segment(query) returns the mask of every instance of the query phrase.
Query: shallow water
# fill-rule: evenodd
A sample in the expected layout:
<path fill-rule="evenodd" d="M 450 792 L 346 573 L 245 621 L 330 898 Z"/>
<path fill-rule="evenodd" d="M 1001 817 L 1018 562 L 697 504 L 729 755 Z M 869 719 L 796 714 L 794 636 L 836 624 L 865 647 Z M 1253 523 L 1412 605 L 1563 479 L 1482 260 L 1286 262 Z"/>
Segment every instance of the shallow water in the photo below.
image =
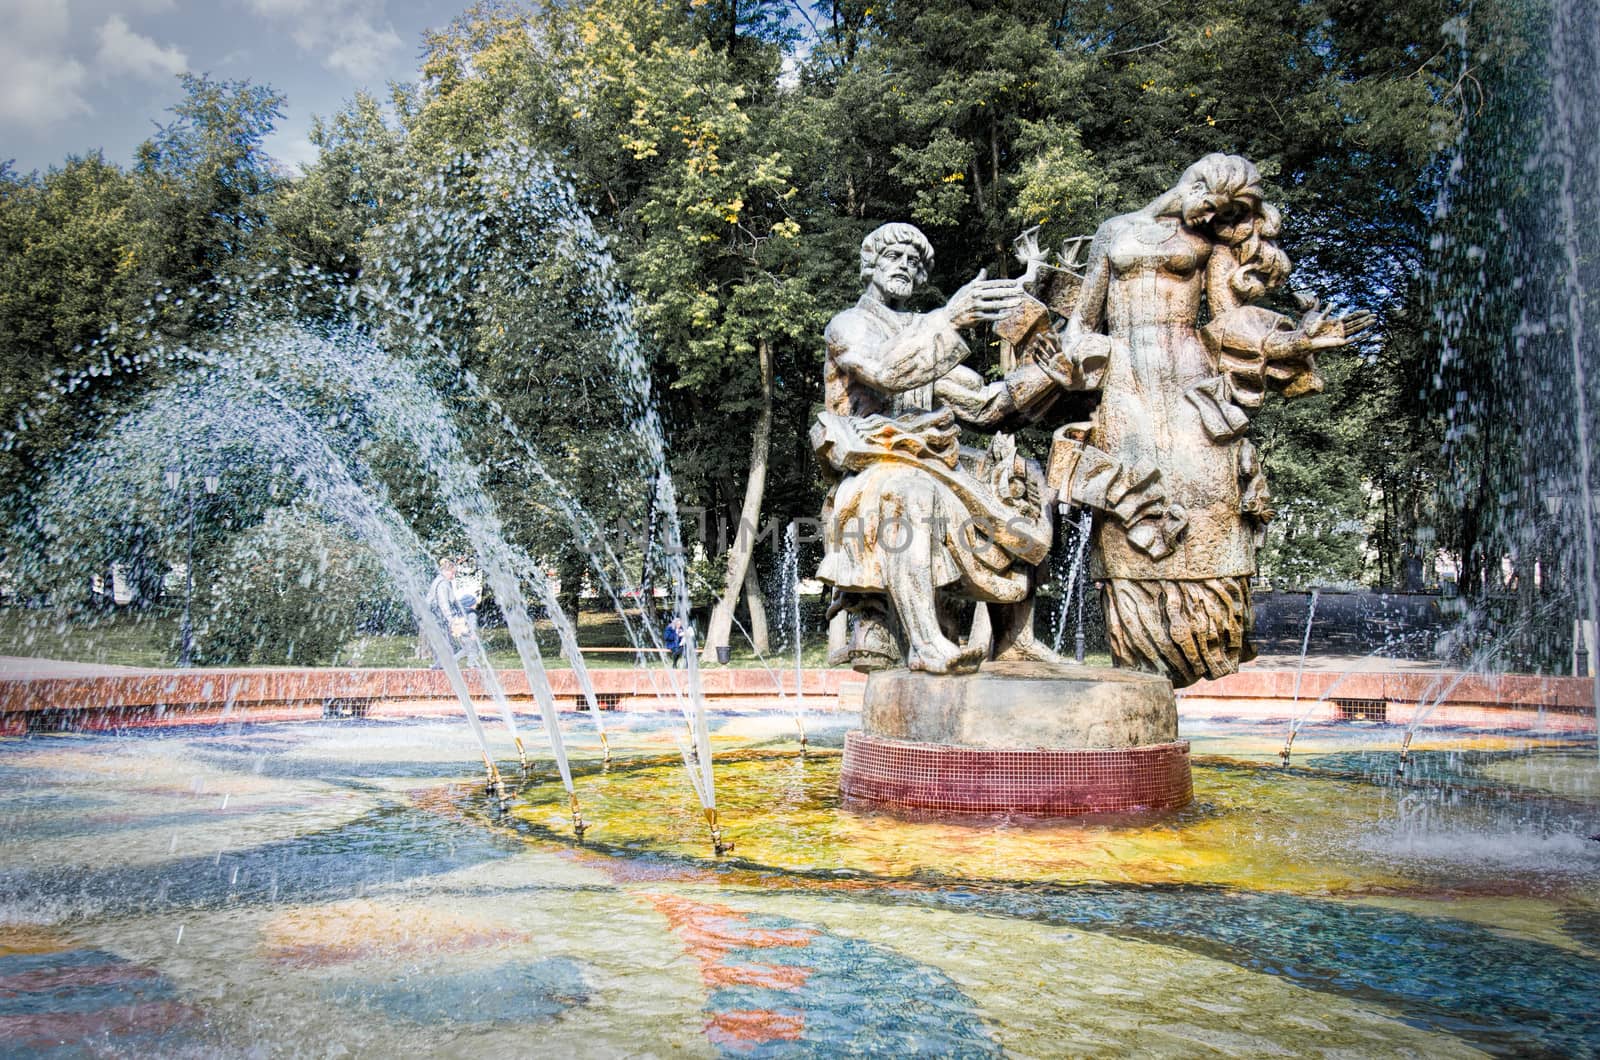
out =
<path fill-rule="evenodd" d="M 1222 722 L 1184 724 L 1195 753 L 1195 805 L 1174 815 L 1075 822 L 902 822 L 840 806 L 838 747 L 853 715 L 808 715 L 804 757 L 789 716 L 720 714 L 714 724 L 718 792 L 734 855 L 716 860 L 676 749 L 679 717 L 617 714 L 608 726 L 615 760 L 603 769 L 590 723 L 565 716 L 588 833 L 579 846 L 547 755 L 506 818 L 488 808 L 472 770 L 472 741 L 459 719 L 329 722 L 42 737 L 0 742 L 0 1038 L 6 1050 L 59 1055 L 567 1051 L 576 1055 L 685 1054 L 1077 1055 L 1595 1053 L 1600 1043 L 1600 815 L 1592 757 L 1558 739 L 1430 729 L 1417 739 L 1404 779 L 1396 776 L 1399 730 L 1347 723 L 1304 729 L 1284 770 L 1281 728 Z"/>

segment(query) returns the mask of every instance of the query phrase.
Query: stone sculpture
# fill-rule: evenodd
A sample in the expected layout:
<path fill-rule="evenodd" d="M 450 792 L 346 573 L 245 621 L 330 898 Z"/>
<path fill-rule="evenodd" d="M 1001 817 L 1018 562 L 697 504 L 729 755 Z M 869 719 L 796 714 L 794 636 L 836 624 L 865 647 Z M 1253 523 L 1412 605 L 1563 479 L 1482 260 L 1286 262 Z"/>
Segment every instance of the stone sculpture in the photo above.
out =
<path fill-rule="evenodd" d="M 1243 433 L 1268 389 L 1292 398 L 1322 390 L 1313 354 L 1351 342 L 1371 327 L 1371 314 L 1333 315 L 1302 294 L 1299 320 L 1250 303 L 1284 284 L 1291 265 L 1276 243 L 1281 217 L 1264 199 L 1256 167 L 1242 157 L 1212 153 L 1188 168 L 1178 183 L 1139 211 L 1110 219 L 1096 231 L 1076 305 L 1062 331 L 1061 345 L 1076 356 L 1105 355 L 1106 368 L 1098 383 L 1101 399 L 1091 422 L 1059 431 L 1052 480 L 1063 504 L 1088 505 L 1113 516 L 1096 520 L 1093 576 L 1100 582 L 1115 665 L 1166 674 L 1177 688 L 1231 673 L 1249 656 L 1250 583 L 1265 526 L 1273 515 L 1257 452 Z M 1134 512 L 1105 487 L 1114 467 L 1128 482 L 1158 472 L 1165 501 Z"/>
<path fill-rule="evenodd" d="M 1233 672 L 1249 654 L 1250 584 L 1262 529 L 1272 514 L 1258 456 L 1243 432 L 1269 389 L 1291 397 L 1320 390 L 1314 354 L 1352 341 L 1372 325 L 1367 313 L 1339 316 L 1300 296 L 1298 319 L 1251 303 L 1284 284 L 1290 264 L 1276 244 L 1280 216 L 1263 198 L 1258 170 L 1242 157 L 1209 154 L 1147 207 L 1103 223 L 1091 241 L 1076 240 L 1049 262 L 1029 232 L 1017 242 L 1025 273 L 1009 282 L 979 276 L 936 311 L 912 314 L 904 307 L 934 254 L 923 235 L 910 225 L 883 225 L 861 244 L 864 295 L 827 325 L 826 406 L 811 435 L 820 459 L 836 478 L 824 511 L 825 552 L 818 576 L 834 586 L 833 609 L 854 616 L 848 660 L 869 672 L 860 730 L 847 733 L 840 785 L 847 802 L 906 813 L 1059 815 L 1178 808 L 1193 798 L 1187 743 L 1179 739 L 1173 687 Z M 1032 640 L 1032 600 L 1058 511 L 1093 511 L 1093 575 L 1101 584 L 1116 670 L 1071 666 Z M 1003 378 L 989 384 L 961 362 L 969 351 L 962 334 L 987 326 L 1001 339 Z M 1028 459 L 1009 430 L 1057 421 L 1046 467 Z M 986 448 L 960 445 L 962 428 L 990 434 Z"/>
<path fill-rule="evenodd" d="M 900 664 L 933 673 L 970 672 L 991 652 L 1005 658 L 1054 658 L 1032 638 L 1033 569 L 1049 555 L 1053 515 L 1041 466 L 1020 456 L 1013 437 L 999 432 L 985 451 L 959 445 L 959 427 L 994 428 L 1025 420 L 1063 387 L 1082 386 L 1085 372 L 1041 332 L 1038 354 L 987 386 L 976 372 L 959 364 L 970 353 L 960 330 L 1013 319 L 1027 298 L 1018 280 L 987 280 L 981 273 L 938 310 L 914 314 L 902 308 L 934 257 L 923 233 L 908 224 L 887 224 L 869 234 L 861 246 L 861 273 L 868 285 L 857 304 L 834 317 L 826 329 L 825 403 L 811 439 L 824 464 L 840 477 L 823 511 L 827 548 L 818 576 L 835 587 L 834 607 L 856 615 L 848 656 L 857 669 L 872 670 Z M 958 600 L 978 601 L 973 630 L 962 643 L 951 604 Z"/>
<path fill-rule="evenodd" d="M 1350 342 L 1371 326 L 1370 314 L 1335 315 L 1301 296 L 1299 321 L 1250 303 L 1284 284 L 1291 266 L 1276 244 L 1280 215 L 1264 201 L 1256 168 L 1242 157 L 1213 154 L 1192 165 L 1176 185 L 1140 210 L 1105 222 L 1095 235 L 1081 276 L 1070 253 L 1049 264 L 1027 238 L 1018 243 L 1029 267 L 1018 280 L 974 279 L 937 311 L 913 314 L 903 308 L 934 257 L 926 237 L 909 224 L 885 224 L 860 247 L 865 294 L 827 325 L 825 404 L 811 440 L 837 479 L 824 512 L 825 556 L 818 576 L 835 587 L 833 608 L 854 614 L 848 660 L 864 671 L 899 665 L 936 674 L 974 671 L 985 658 L 1060 662 L 1031 636 L 1036 567 L 1049 553 L 1057 506 L 1095 508 L 1094 575 L 1101 583 L 1115 664 L 1167 675 L 1177 687 L 1232 672 L 1249 653 L 1250 580 L 1262 529 L 1272 513 L 1258 458 L 1243 430 L 1269 388 L 1291 397 L 1321 390 L 1313 354 Z M 986 451 L 959 445 L 959 427 L 1001 431 L 1044 418 L 1064 392 L 1099 393 L 1094 415 L 1057 428 L 1047 470 L 1019 453 L 1011 434 L 995 433 Z M 988 384 L 960 363 L 970 351 L 960 332 L 986 325 L 1007 341 L 1013 363 L 1002 379 Z M 960 608 L 975 603 L 969 626 Z"/>

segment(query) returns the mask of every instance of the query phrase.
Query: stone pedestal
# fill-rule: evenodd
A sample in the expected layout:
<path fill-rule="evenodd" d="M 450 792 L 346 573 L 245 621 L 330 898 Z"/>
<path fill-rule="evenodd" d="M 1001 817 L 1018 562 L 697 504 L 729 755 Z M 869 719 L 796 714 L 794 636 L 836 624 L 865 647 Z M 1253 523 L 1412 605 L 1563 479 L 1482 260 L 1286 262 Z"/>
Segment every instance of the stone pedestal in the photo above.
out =
<path fill-rule="evenodd" d="M 899 669 L 873 673 L 865 689 L 862 730 L 848 733 L 840 786 L 848 804 L 919 816 L 1008 814 L 1054 816 L 1175 809 L 1192 800 L 1187 742 L 1177 740 L 1176 706 L 1170 683 L 1165 678 L 1122 670 L 1020 663 L 990 663 L 975 675 L 941 676 Z"/>

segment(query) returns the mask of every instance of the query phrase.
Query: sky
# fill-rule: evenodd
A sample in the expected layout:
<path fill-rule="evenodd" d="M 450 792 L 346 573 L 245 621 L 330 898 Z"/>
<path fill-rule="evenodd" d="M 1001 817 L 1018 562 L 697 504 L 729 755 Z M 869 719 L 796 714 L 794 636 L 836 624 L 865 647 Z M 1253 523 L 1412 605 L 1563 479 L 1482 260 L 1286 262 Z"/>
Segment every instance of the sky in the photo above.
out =
<path fill-rule="evenodd" d="M 265 144 L 270 154 L 292 170 L 316 156 L 307 137 L 313 115 L 330 116 L 360 89 L 385 97 L 389 81 L 415 81 L 425 29 L 444 27 L 470 0 L 53 0 L 0 0 L 0 161 L 11 159 L 17 171 L 43 170 L 72 156 L 101 149 L 108 160 L 128 166 L 136 146 L 173 117 L 168 111 L 181 97 L 178 75 L 185 72 L 270 85 L 287 98 L 278 128 Z"/>

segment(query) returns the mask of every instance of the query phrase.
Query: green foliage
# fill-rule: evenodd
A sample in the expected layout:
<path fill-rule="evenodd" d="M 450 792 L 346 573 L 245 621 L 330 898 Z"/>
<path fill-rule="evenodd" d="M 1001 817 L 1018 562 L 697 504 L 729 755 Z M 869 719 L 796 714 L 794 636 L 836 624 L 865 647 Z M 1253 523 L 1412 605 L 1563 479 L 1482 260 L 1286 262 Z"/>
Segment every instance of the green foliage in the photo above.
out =
<path fill-rule="evenodd" d="M 64 167 L 24 178 L 0 171 L 0 432 L 0 514 L 4 551 L 26 556 L 52 550 L 52 532 L 38 519 L 37 498 L 59 456 L 115 420 L 143 390 L 162 381 L 164 373 L 144 363 L 155 319 L 170 336 L 182 337 L 219 323 L 211 300 L 193 294 L 248 271 L 266 225 L 265 204 L 277 181 L 260 141 L 272 127 L 280 100 L 270 89 L 185 75 L 175 120 L 140 148 L 136 168 L 127 173 L 98 157 L 68 160 Z M 111 560 L 123 541 L 143 541 L 145 536 L 119 533 L 120 522 L 100 526 Z M 128 559 L 142 564 L 143 544 Z"/>
<path fill-rule="evenodd" d="M 680 499 L 717 515 L 737 508 L 751 464 L 749 427 L 771 405 L 767 513 L 781 517 L 815 513 L 822 493 L 805 434 L 820 393 L 823 324 L 859 294 L 855 247 L 876 223 L 908 218 L 924 226 L 938 251 L 927 300 L 952 291 L 980 268 L 1013 273 L 1012 238 L 1042 224 L 1046 246 L 1090 232 L 1107 216 L 1143 205 L 1206 151 L 1240 152 L 1260 162 L 1299 284 L 1381 314 L 1383 338 L 1327 360 L 1324 396 L 1265 408 L 1254 425 L 1279 511 L 1263 554 L 1264 571 L 1278 584 L 1397 582 L 1405 559 L 1441 543 L 1474 556 L 1478 577 L 1515 548 L 1496 512 L 1539 502 L 1529 463 L 1512 452 L 1530 406 L 1509 384 L 1483 385 L 1516 328 L 1516 275 L 1531 265 L 1510 252 L 1485 264 L 1460 351 L 1437 377 L 1430 314 L 1442 297 L 1423 282 L 1434 199 L 1447 176 L 1439 155 L 1476 106 L 1464 143 L 1515 140 L 1445 224 L 1450 269 L 1472 247 L 1492 246 L 1498 208 L 1522 227 L 1536 220 L 1546 186 L 1517 174 L 1528 147 L 1518 91 L 1535 92 L 1539 10 L 1506 1 L 1419 0 L 1397 7 L 1370 0 L 1116 0 L 1098 4 L 905 0 L 795 5 L 759 0 L 567 0 L 477 4 L 425 40 L 420 83 L 394 92 L 398 123 L 365 95 L 313 130 L 320 158 L 297 178 L 276 172 L 260 147 L 282 101 L 266 87 L 187 76 L 174 115 L 125 171 L 94 157 L 40 175 L 0 174 L 0 429 L 29 425 L 1 462 L 8 528 L 28 527 L 28 547 L 45 553 L 54 539 L 26 499 L 49 460 L 162 373 L 136 369 L 146 300 L 159 307 L 167 336 L 201 335 L 226 324 L 187 290 L 214 291 L 270 261 L 345 277 L 396 278 L 405 267 L 391 239 L 410 204 L 428 201 L 425 176 L 454 166 L 438 201 L 478 219 L 503 264 L 457 300 L 438 294 L 429 325 L 452 355 L 430 365 L 514 538 L 577 582 L 582 559 L 555 490 L 529 467 L 520 437 L 600 523 L 643 518 L 649 492 L 639 453 L 625 442 L 628 403 L 589 289 L 555 234 L 535 231 L 499 206 L 463 157 L 523 144 L 567 172 L 611 247 L 636 311 Z M 452 533 L 429 474 L 404 447 L 372 439 L 361 452 L 422 535 L 444 543 Z M 304 631 L 270 623 L 227 650 L 242 659 L 265 636 L 308 650 Z M 115 323 L 125 363 L 92 340 Z M 756 350 L 770 350 L 774 388 L 765 395 Z M 287 568 L 258 571 L 261 586 L 297 581 Z M 1467 34 L 1465 67 L 1442 26 Z M 253 510 L 220 532 L 255 534 Z M 1458 391 L 1476 398 L 1450 421 Z"/>
<path fill-rule="evenodd" d="M 85 371 L 108 377 L 119 367 L 88 347 L 104 328 L 122 318 L 135 291 L 144 229 L 131 218 L 137 188 L 129 177 L 98 155 L 68 159 L 63 167 L 24 177 L 0 170 L 0 434 L 7 442 L 0 454 L 0 514 L 10 526 L 26 520 L 20 492 L 33 488 L 49 455 L 64 450 L 94 406 L 85 390 L 58 399 L 56 384 L 62 377 Z"/>
<path fill-rule="evenodd" d="M 1265 546 L 1258 557 L 1261 577 L 1275 589 L 1357 586 L 1366 579 L 1364 547 L 1368 532 L 1366 521 L 1370 484 L 1361 458 L 1374 411 L 1362 398 L 1372 366 L 1357 354 L 1326 357 L 1320 365 L 1328 387 L 1324 393 L 1292 402 L 1268 401 L 1253 420 L 1252 435 L 1262 457 L 1278 515 L 1267 527 Z"/>
<path fill-rule="evenodd" d="M 330 120 L 314 119 L 310 137 L 320 154 L 300 179 L 283 183 L 266 205 L 273 234 L 291 260 L 336 276 L 354 278 L 359 272 L 369 233 L 389 219 L 407 191 L 412 175 L 403 131 L 389 124 L 377 99 L 362 93 Z"/>
<path fill-rule="evenodd" d="M 364 615 L 392 609 L 392 592 L 371 554 L 340 530 L 322 521 L 313 510 L 281 508 L 272 510 L 260 524 L 235 536 L 213 561 L 211 576 L 203 589 L 197 587 L 196 642 L 198 654 L 210 665 L 282 664 L 315 665 L 332 662 L 340 647 L 352 636 Z"/>
<path fill-rule="evenodd" d="M 266 201 L 278 183 L 277 173 L 261 144 L 279 116 L 283 98 L 268 87 L 183 74 L 184 99 L 172 109 L 176 118 L 138 148 L 135 172 L 139 188 L 135 212 L 150 233 L 140 262 L 143 281 L 151 293 L 171 291 L 180 298 L 190 287 L 203 291 L 225 276 L 237 275 L 247 267 L 267 224 Z M 219 323 L 209 317 L 205 300 L 191 300 L 187 313 L 167 312 L 163 318 L 170 328 L 182 321 L 201 328 Z"/>

